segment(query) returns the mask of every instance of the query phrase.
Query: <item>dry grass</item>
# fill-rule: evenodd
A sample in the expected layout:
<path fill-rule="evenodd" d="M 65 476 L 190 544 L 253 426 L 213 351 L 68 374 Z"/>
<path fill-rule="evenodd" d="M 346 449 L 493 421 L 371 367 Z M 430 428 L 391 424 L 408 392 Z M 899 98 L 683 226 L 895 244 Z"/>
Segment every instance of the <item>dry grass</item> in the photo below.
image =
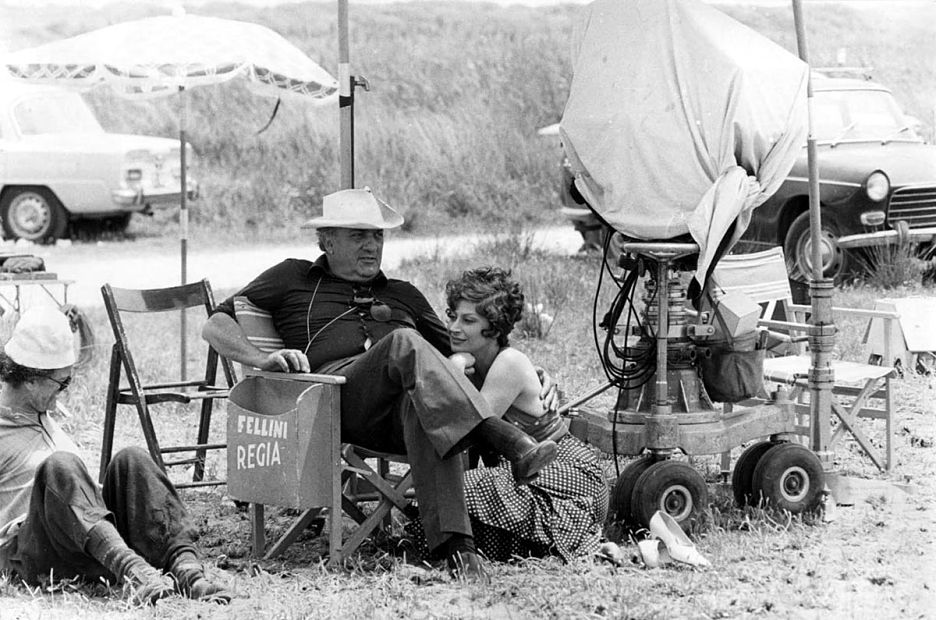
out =
<path fill-rule="evenodd" d="M 934 528 L 934 491 L 928 481 L 936 474 L 933 378 L 914 375 L 896 383 L 898 412 L 897 465 L 890 480 L 909 484 L 914 493 L 906 497 L 874 497 L 853 507 L 839 509 L 838 521 L 824 525 L 815 516 L 795 517 L 732 507 L 729 490 L 718 484 L 714 457 L 693 458 L 711 482 L 711 508 L 694 534 L 701 551 L 713 562 L 714 568 L 702 571 L 682 567 L 646 570 L 633 563 L 621 567 L 590 560 L 566 566 L 553 559 L 490 566 L 494 581 L 490 587 L 465 587 L 451 582 L 441 571 L 414 567 L 394 555 L 392 540 L 372 540 L 340 571 L 323 568 L 324 539 L 306 534 L 278 561 L 256 563 L 248 558 L 248 519 L 218 490 L 184 492 L 200 533 L 199 546 L 214 573 L 242 594 L 228 609 L 174 598 L 159 603 L 155 610 L 129 608 L 124 600 L 107 596 L 102 586 L 61 587 L 50 593 L 0 581 L 4 618 L 126 617 L 227 618 L 535 618 L 861 617 L 872 603 L 877 617 L 911 617 L 929 613 L 936 576 L 919 568 L 928 558 L 920 544 Z M 560 258 L 533 252 L 521 234 L 481 247 L 474 255 L 456 260 L 414 260 L 394 274 L 414 280 L 440 310 L 444 279 L 468 267 L 491 263 L 510 266 L 527 287 L 537 289 L 540 302 L 559 311 L 547 338 L 518 338 L 515 343 L 551 371 L 569 395 L 576 395 L 597 384 L 601 375 L 591 342 L 589 322 L 597 260 Z M 97 464 L 109 337 L 102 310 L 90 312 L 99 340 L 95 360 L 82 370 L 66 401 L 73 414 L 63 425 L 79 440 L 90 464 Z M 154 376 L 177 368 L 177 319 L 169 313 L 130 331 L 147 362 L 141 364 L 144 374 Z M 852 475 L 885 480 L 848 442 L 836 454 L 836 467 Z M 865 287 L 838 291 L 836 304 L 870 307 L 879 291 Z M 162 432 L 171 436 L 194 431 L 194 417 L 171 413 L 162 417 Z M 862 325 L 842 324 L 839 351 L 859 353 Z M 140 444 L 140 434 L 129 414 L 118 423 L 118 445 Z M 267 526 L 270 539 L 284 530 L 291 515 L 270 508 Z M 208 472 L 223 477 L 224 461 L 214 456 Z M 223 434 L 223 414 L 215 419 L 216 438 Z M 195 342 L 199 321 L 191 321 L 191 341 Z M 625 543 L 624 552 L 631 558 L 636 548 Z M 606 471 L 613 477 L 615 468 L 609 459 Z"/>

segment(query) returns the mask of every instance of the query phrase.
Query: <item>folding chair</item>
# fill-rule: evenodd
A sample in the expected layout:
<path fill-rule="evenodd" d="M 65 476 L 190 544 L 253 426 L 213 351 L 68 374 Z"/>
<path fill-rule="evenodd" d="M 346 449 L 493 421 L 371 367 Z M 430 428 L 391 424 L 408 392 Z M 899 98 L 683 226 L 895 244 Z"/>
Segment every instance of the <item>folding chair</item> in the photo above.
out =
<path fill-rule="evenodd" d="M 281 554 L 315 520 L 327 515 L 329 534 L 329 565 L 338 565 L 355 552 L 363 541 L 388 521 L 393 508 L 411 515 L 412 476 L 408 469 L 403 473 L 392 473 L 390 463 L 406 463 L 404 456 L 369 451 L 340 441 L 340 386 L 345 382 L 342 376 L 296 373 L 272 373 L 245 368 L 245 378 L 232 389 L 228 412 L 228 492 L 232 498 L 251 502 L 251 543 L 253 554 L 268 559 Z M 269 314 L 242 297 L 236 297 L 234 303 L 237 320 L 250 342 L 267 353 L 284 347 Z M 264 504 L 303 509 L 301 513 L 265 554 Z M 342 544 L 342 513 L 350 516 L 357 524 Z M 250 460 L 251 444 L 255 453 L 264 442 L 265 455 Z M 375 508 L 367 515 L 361 508 L 362 502 L 376 502 Z M 366 462 L 376 459 L 376 469 Z M 275 449 L 278 458 L 268 456 Z M 259 433 L 255 430 L 258 423 L 263 427 Z"/>
<path fill-rule="evenodd" d="M 807 380 L 811 363 L 810 355 L 805 352 L 805 337 L 790 336 L 794 332 L 806 333 L 808 327 L 803 321 L 812 308 L 806 305 L 794 304 L 782 248 L 776 248 L 752 254 L 724 256 L 718 263 L 712 277 L 714 290 L 744 293 L 764 308 L 759 325 L 768 329 L 772 335 L 792 344 L 793 354 L 766 358 L 764 365 L 765 381 L 791 386 L 793 399 L 798 417 L 805 425 L 817 422 L 809 420 L 808 385 Z M 893 367 L 838 360 L 833 360 L 832 367 L 834 378 L 832 412 L 839 420 L 829 445 L 830 451 L 847 433 L 852 435 L 861 449 L 880 470 L 889 471 L 893 464 L 893 397 L 890 380 L 896 372 Z M 832 310 L 837 314 L 884 320 L 888 334 L 891 322 L 897 319 L 897 313 L 876 310 L 837 307 Z M 880 419 L 884 421 L 883 456 L 867 435 L 859 419 Z M 784 309 L 784 320 L 773 319 L 777 307 Z M 799 426 L 798 432 L 808 436 L 810 426 Z M 894 359 L 886 351 L 883 360 Z M 874 407 L 870 401 L 877 401 Z"/>
<path fill-rule="evenodd" d="M 233 366 L 212 348 L 208 348 L 204 375 L 202 379 L 144 384 L 140 377 L 127 335 L 123 313 L 155 313 L 201 307 L 206 317 L 214 308 L 213 296 L 208 280 L 194 283 L 159 289 L 124 289 L 105 284 L 102 288 L 102 294 L 115 341 L 112 350 L 107 391 L 100 471 L 101 480 L 112 457 L 114 435 L 118 405 L 129 405 L 135 407 L 148 450 L 156 463 L 165 471 L 167 467 L 181 465 L 194 465 L 193 481 L 175 485 L 180 488 L 224 484 L 224 481 L 204 481 L 206 454 L 208 450 L 223 449 L 226 443 L 209 443 L 209 433 L 214 400 L 226 398 L 235 378 Z M 167 446 L 160 445 L 154 426 L 152 406 L 167 403 L 188 404 L 200 401 L 200 416 L 195 444 Z M 168 461 L 164 459 L 163 454 L 194 453 L 191 457 Z M 216 385 L 219 363 L 224 375 L 226 385 Z M 129 386 L 121 387 L 121 374 L 126 376 Z"/>

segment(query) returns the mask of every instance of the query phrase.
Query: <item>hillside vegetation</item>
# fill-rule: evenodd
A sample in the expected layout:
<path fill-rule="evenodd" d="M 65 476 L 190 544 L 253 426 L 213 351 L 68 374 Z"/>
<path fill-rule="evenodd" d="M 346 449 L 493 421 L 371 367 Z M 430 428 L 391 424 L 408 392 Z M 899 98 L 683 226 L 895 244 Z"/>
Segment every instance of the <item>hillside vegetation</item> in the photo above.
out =
<path fill-rule="evenodd" d="M 569 51 L 570 32 L 582 6 L 538 8 L 435 2 L 357 6 L 351 1 L 351 56 L 353 73 L 368 77 L 372 91 L 356 91 L 356 184 L 369 185 L 406 214 L 411 232 L 430 233 L 460 225 L 508 230 L 557 221 L 555 175 L 558 151 L 554 141 L 536 135 L 536 129 L 560 119 L 571 74 Z M 200 156 L 196 170 L 203 192 L 193 216 L 195 233 L 250 232 L 263 237 L 287 235 L 319 206 L 322 195 L 338 188 L 337 112 L 288 99 L 267 131 L 256 134 L 269 118 L 275 103 L 232 85 L 187 92 L 189 139 Z M 936 5 L 894 5 L 886 10 L 861 8 L 857 2 L 850 5 L 806 4 L 810 49 L 814 66 L 834 65 L 840 48 L 847 49 L 847 65 L 870 66 L 874 77 L 892 88 L 907 111 L 931 127 L 936 94 L 936 41 L 932 35 Z M 309 54 L 333 74 L 337 74 L 336 8 L 334 3 L 289 4 L 265 9 L 218 3 L 197 8 L 197 13 L 256 22 L 273 28 Z M 0 8 L 0 32 L 11 50 L 69 36 L 112 23 L 159 13 L 156 9 L 125 3 L 98 9 L 50 10 Z M 177 136 L 178 97 L 144 103 L 123 101 L 102 90 L 89 95 L 107 129 Z M 796 45 L 790 7 L 723 6 L 722 10 L 793 51 Z"/>

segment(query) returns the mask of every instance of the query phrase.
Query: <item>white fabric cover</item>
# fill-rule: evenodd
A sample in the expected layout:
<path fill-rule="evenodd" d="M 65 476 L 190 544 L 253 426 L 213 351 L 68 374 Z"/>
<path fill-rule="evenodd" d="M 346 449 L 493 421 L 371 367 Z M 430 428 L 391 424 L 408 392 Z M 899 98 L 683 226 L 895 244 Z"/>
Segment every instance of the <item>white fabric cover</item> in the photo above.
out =
<path fill-rule="evenodd" d="M 1 63 L 11 76 L 35 83 L 91 88 L 100 84 L 108 84 L 118 94 L 127 98 L 142 98 L 176 94 L 180 88 L 217 84 L 242 76 L 250 88 L 268 96 L 278 96 L 290 93 L 303 96 L 312 102 L 333 103 L 337 95 L 337 81 L 303 52 L 274 31 L 253 23 L 179 13 L 175 15 L 155 17 L 120 23 L 66 39 L 8 54 Z"/>
<path fill-rule="evenodd" d="M 587 9 L 573 42 L 573 76 L 570 93 L 560 126 L 560 134 L 576 178 L 576 187 L 599 215 L 618 231 L 640 240 L 665 240 L 687 233 L 700 245 L 699 281 L 708 270 L 716 249 L 734 219 L 738 221 L 729 248 L 749 225 L 752 210 L 776 191 L 792 167 L 807 137 L 807 65 L 789 52 L 712 7 L 695 0 L 595 0 Z"/>

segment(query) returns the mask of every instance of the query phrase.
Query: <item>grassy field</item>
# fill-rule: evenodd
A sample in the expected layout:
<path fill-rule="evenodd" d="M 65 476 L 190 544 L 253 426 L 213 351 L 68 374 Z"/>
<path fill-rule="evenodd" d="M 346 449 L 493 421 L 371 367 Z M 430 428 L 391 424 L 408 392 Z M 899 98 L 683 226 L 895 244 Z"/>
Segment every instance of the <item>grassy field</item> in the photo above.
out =
<path fill-rule="evenodd" d="M 905 618 L 932 616 L 936 586 L 932 532 L 936 530 L 934 377 L 911 375 L 897 381 L 897 462 L 892 476 L 883 476 L 846 441 L 836 453 L 835 466 L 844 474 L 904 484 L 910 494 L 883 485 L 864 501 L 840 509 L 833 523 L 732 507 L 729 490 L 718 484 L 714 458 L 693 459 L 710 480 L 711 507 L 695 538 L 713 569 L 615 567 L 589 560 L 566 566 L 553 559 L 492 566 L 491 587 L 459 587 L 438 571 L 411 567 L 395 556 L 389 541 L 374 541 L 341 572 L 324 569 L 322 539 L 305 536 L 281 560 L 256 563 L 247 557 L 248 520 L 220 490 L 185 492 L 200 533 L 199 545 L 214 573 L 242 595 L 229 609 L 170 598 L 153 609 L 134 609 L 122 600 L 103 597 L 103 587 L 66 584 L 34 591 L 0 580 L 0 620 L 8 618 L 625 618 L 850 617 Z M 368 76 L 373 91 L 360 93 L 357 122 L 358 177 L 404 211 L 411 235 L 485 228 L 516 232 L 559 219 L 553 178 L 559 153 L 534 132 L 560 118 L 570 75 L 568 38 L 579 7 L 526 8 L 432 2 L 379 6 L 351 2 L 353 72 Z M 274 104 L 235 87 L 192 91 L 189 102 L 190 138 L 200 157 L 195 171 L 203 184 L 203 198 L 193 212 L 193 238 L 200 244 L 293 238 L 295 228 L 337 184 L 337 116 L 334 111 L 307 110 L 287 102 L 268 132 L 258 135 Z M 437 256 L 410 262 L 393 274 L 413 281 L 441 310 L 443 281 L 467 266 L 490 262 L 514 267 L 531 301 L 556 318 L 547 335 L 518 337 L 515 344 L 550 371 L 571 398 L 602 381 L 590 327 L 597 261 L 550 257 L 529 250 L 520 232 L 499 243 L 454 263 Z M 848 48 L 848 64 L 872 65 L 875 78 L 892 87 L 907 111 L 932 126 L 936 6 L 909 8 L 897 2 L 881 11 L 806 2 L 814 64 L 832 65 L 840 48 Z M 273 27 L 336 74 L 335 8 L 332 2 L 263 9 L 216 2 L 194 12 L 253 21 Z M 96 9 L 0 9 L 0 31 L 12 49 L 76 34 L 105 24 L 155 13 L 153 9 L 127 3 Z M 63 425 L 78 440 L 93 471 L 98 461 L 111 335 L 102 309 L 88 310 L 98 336 L 94 360 L 80 371 L 65 400 L 72 414 Z M 177 102 L 127 103 L 100 91 L 89 96 L 108 129 L 172 136 L 176 132 Z M 131 337 L 142 352 L 144 378 L 177 372 L 175 316 L 130 326 Z M 788 8 L 730 6 L 723 10 L 792 50 L 792 20 Z M 932 295 L 916 285 L 889 290 L 859 286 L 836 290 L 836 305 L 870 307 L 881 296 Z M 835 354 L 856 360 L 862 356 L 863 322 L 843 320 Z M 171 213 L 133 221 L 133 234 L 154 237 L 175 232 Z M 194 417 L 171 411 L 159 419 L 167 437 L 194 431 Z M 118 445 L 139 445 L 143 438 L 129 414 L 118 423 Z M 281 533 L 290 516 L 271 509 L 267 537 Z M 209 462 L 209 475 L 224 477 L 225 463 L 217 455 Z M 223 437 L 223 410 L 215 417 L 214 437 Z M 190 319 L 189 342 L 197 342 L 199 323 Z M 881 424 L 869 431 L 879 444 Z M 616 466 L 607 460 L 609 480 Z M 188 367 L 199 366 L 194 352 Z"/>
<path fill-rule="evenodd" d="M 198 544 L 214 574 L 232 586 L 241 596 L 227 609 L 175 598 L 160 602 L 155 609 L 132 609 L 121 599 L 105 598 L 103 587 L 68 584 L 35 592 L 9 582 L 0 582 L 0 617 L 7 618 L 490 618 L 734 618 L 739 617 L 864 618 L 872 608 L 877 618 L 925 617 L 931 613 L 936 587 L 931 533 L 936 527 L 936 491 L 930 482 L 936 471 L 933 377 L 910 375 L 895 382 L 897 409 L 896 465 L 893 475 L 881 476 L 848 440 L 836 450 L 835 468 L 881 486 L 852 507 L 839 507 L 836 520 L 825 524 L 817 516 L 795 517 L 733 507 L 729 489 L 718 483 L 715 457 L 695 457 L 692 462 L 708 477 L 711 500 L 706 517 L 694 534 L 700 551 L 714 563 L 711 569 L 670 568 L 647 570 L 630 561 L 636 547 L 622 542 L 628 564 L 618 567 L 591 558 L 568 566 L 552 559 L 491 566 L 493 585 L 464 587 L 450 581 L 441 571 L 411 566 L 395 555 L 393 540 L 372 540 L 340 571 L 324 569 L 325 540 L 307 533 L 280 560 L 255 562 L 248 557 L 248 520 L 220 490 L 184 492 L 201 534 Z M 442 282 L 465 268 L 488 262 L 513 267 L 531 301 L 556 318 L 548 334 L 515 337 L 514 344 L 551 371 L 570 398 L 598 384 L 602 375 L 592 343 L 590 321 L 598 260 L 571 259 L 530 251 L 521 237 L 511 237 L 458 260 L 429 257 L 412 261 L 395 272 L 419 285 L 437 309 L 442 309 Z M 66 430 L 77 439 L 93 469 L 98 461 L 107 362 L 111 339 L 102 310 L 88 313 L 98 336 L 94 360 L 80 371 L 65 401 L 73 416 L 63 421 Z M 131 342 L 141 351 L 139 363 L 144 378 L 176 373 L 175 340 L 178 322 L 173 314 L 128 326 Z M 863 322 L 841 322 L 836 355 L 862 357 Z M 170 411 L 159 417 L 161 433 L 174 438 L 194 432 L 195 416 Z M 884 293 L 878 289 L 855 287 L 836 291 L 835 304 L 867 308 Z M 118 423 L 118 445 L 139 445 L 143 440 L 129 408 Z M 283 532 L 291 515 L 271 507 L 267 524 L 268 540 Z M 209 476 L 224 477 L 226 466 L 220 457 L 210 459 Z M 897 297 L 932 293 L 913 286 L 886 292 Z M 215 415 L 214 437 L 223 438 L 224 410 Z M 879 446 L 883 428 L 878 422 L 866 429 Z M 196 338 L 200 323 L 190 317 L 191 338 Z M 909 494 L 883 484 L 884 480 L 904 485 Z M 612 482 L 616 467 L 609 457 L 606 470 Z M 193 352 L 188 367 L 195 369 L 199 361 Z M 609 535 L 620 530 L 610 523 Z"/>
<path fill-rule="evenodd" d="M 457 228 L 520 229 L 558 220 L 555 176 L 558 154 L 555 142 L 536 136 L 536 129 L 560 119 L 571 75 L 570 32 L 582 7 L 573 5 L 538 8 L 437 2 L 361 5 L 350 2 L 352 71 L 369 79 L 372 92 L 358 91 L 356 121 L 357 183 L 372 186 L 407 215 L 407 229 L 422 234 Z M 337 112 L 286 101 L 270 129 L 258 136 L 275 103 L 233 86 L 197 89 L 188 93 L 189 138 L 201 158 L 194 171 L 202 182 L 203 198 L 193 209 L 194 237 L 276 238 L 292 234 L 293 225 L 319 206 L 321 196 L 338 188 Z M 931 131 L 936 100 L 936 42 L 931 35 L 936 6 L 895 2 L 866 9 L 860 1 L 844 5 L 807 3 L 806 14 L 811 57 L 815 66 L 832 66 L 844 48 L 846 64 L 870 67 L 873 76 L 893 89 L 899 101 Z M 194 12 L 253 21 L 273 28 L 337 75 L 336 7 L 329 2 L 293 4 L 261 9 L 230 3 L 208 3 Z M 165 12 L 149 5 L 118 3 L 99 9 L 76 7 L 68 10 L 0 8 L 0 41 L 15 49 L 81 33 L 110 23 Z M 132 104 L 100 91 L 88 95 L 107 129 L 176 136 L 179 102 L 174 98 Z M 790 7 L 726 5 L 721 9 L 790 50 L 796 49 Z M 136 219 L 133 232 L 173 229 L 172 216 Z"/>

